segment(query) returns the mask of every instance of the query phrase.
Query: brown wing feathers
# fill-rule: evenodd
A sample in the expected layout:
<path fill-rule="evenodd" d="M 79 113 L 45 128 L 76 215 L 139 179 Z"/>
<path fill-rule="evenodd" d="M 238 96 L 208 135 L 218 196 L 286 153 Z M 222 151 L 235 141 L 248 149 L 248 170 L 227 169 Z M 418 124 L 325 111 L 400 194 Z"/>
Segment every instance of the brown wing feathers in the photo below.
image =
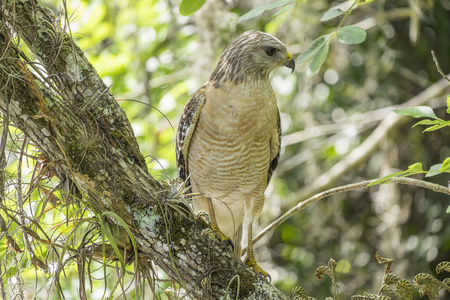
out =
<path fill-rule="evenodd" d="M 189 182 L 189 178 L 188 160 L 187 162 L 190 142 L 193 134 L 202 108 L 206 100 L 205 89 L 207 88 L 202 87 L 193 94 L 188 101 L 185 107 L 180 121 L 176 139 L 176 157 L 178 169 L 178 175 L 182 180 L 186 181 L 186 187 L 190 186 Z"/>

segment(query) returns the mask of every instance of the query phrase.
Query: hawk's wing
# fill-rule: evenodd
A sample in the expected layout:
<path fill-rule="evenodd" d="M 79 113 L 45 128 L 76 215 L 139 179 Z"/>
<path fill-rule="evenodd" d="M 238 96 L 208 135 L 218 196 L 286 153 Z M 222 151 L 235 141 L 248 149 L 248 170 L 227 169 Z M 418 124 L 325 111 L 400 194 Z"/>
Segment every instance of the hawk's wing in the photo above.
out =
<path fill-rule="evenodd" d="M 189 179 L 188 156 L 191 139 L 194 133 L 202 107 L 203 107 L 206 101 L 206 86 L 203 86 L 190 97 L 184 109 L 179 125 L 176 138 L 176 155 L 178 175 L 185 183 L 185 187 L 190 187 Z"/>
<path fill-rule="evenodd" d="M 280 156 L 281 140 L 281 122 L 279 110 L 277 108 L 277 123 L 272 137 L 271 152 L 271 162 L 269 167 L 267 181 L 267 186 L 269 183 L 273 173 L 277 167 L 278 165 L 278 161 Z"/>

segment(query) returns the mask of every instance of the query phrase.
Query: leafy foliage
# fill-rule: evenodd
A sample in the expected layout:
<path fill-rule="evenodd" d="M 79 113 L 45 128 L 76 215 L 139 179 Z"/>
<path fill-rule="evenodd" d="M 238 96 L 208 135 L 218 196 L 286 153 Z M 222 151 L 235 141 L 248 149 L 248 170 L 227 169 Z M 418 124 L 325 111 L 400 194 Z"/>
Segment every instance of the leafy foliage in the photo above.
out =
<path fill-rule="evenodd" d="M 328 21 L 346 13 L 339 8 L 332 8 L 325 13 L 320 20 L 322 22 Z"/>
<path fill-rule="evenodd" d="M 299 63 L 303 62 L 314 56 L 327 44 L 330 37 L 330 35 L 323 35 L 325 36 L 321 36 L 315 40 L 313 42 L 306 50 L 299 55 L 298 60 Z"/>
<path fill-rule="evenodd" d="M 413 127 L 420 125 L 432 125 L 423 131 L 432 131 L 440 129 L 450 125 L 450 121 L 445 121 L 437 117 L 431 108 L 427 106 L 418 106 L 394 110 L 397 114 L 402 115 L 410 116 L 416 118 L 429 118 L 420 121 L 413 125 Z M 431 166 L 429 171 L 422 170 L 422 163 L 416 163 L 410 166 L 409 166 L 407 170 L 394 173 L 379 179 L 371 183 L 370 186 L 376 185 L 382 183 L 388 183 L 391 178 L 399 176 L 401 177 L 408 176 L 425 173 L 425 177 L 430 177 L 444 173 L 450 173 L 450 155 L 442 163 Z M 450 108 L 448 100 L 450 96 L 450 93 L 447 97 L 447 107 Z M 447 212 L 450 208 L 450 204 L 447 210 Z"/>
<path fill-rule="evenodd" d="M 361 28 L 353 25 L 349 25 L 351 26 L 346 26 L 339 29 L 337 33 L 337 37 L 338 41 L 344 44 L 351 45 L 355 44 L 359 44 L 365 41 L 367 35 L 365 31 Z"/>
<path fill-rule="evenodd" d="M 352 25 L 341 27 L 344 21 L 350 14 L 354 6 L 365 1 L 355 0 L 346 13 L 339 8 L 332 8 L 325 13 L 320 20 L 323 22 L 331 20 L 341 15 L 345 15 L 338 27 L 337 31 L 330 34 L 324 35 L 318 38 L 299 56 L 298 61 L 300 63 L 305 61 L 314 55 L 314 57 L 308 69 L 310 77 L 311 76 L 316 73 L 324 63 L 328 55 L 329 44 L 333 36 L 336 35 L 338 41 L 344 44 L 350 45 L 363 43 L 366 39 L 366 31 L 360 27 Z"/>
<path fill-rule="evenodd" d="M 201 8 L 203 6 L 206 1 L 207 0 L 185 0 L 181 1 L 179 9 L 180 9 L 180 13 L 185 16 L 187 16 L 191 15 Z"/>
<path fill-rule="evenodd" d="M 252 10 L 238 18 L 237 23 L 249 20 L 258 16 L 259 16 L 266 11 L 272 10 L 273 9 L 279 7 L 285 6 L 285 9 L 289 9 L 292 8 L 292 5 L 287 5 L 293 1 L 283 0 L 282 0 L 276 2 L 267 4 L 262 6 L 260 6 Z M 284 12 L 284 9 L 282 9 L 281 12 Z"/>
<path fill-rule="evenodd" d="M 366 292 L 362 295 L 352 295 L 351 300 L 413 300 L 413 287 L 418 290 L 421 297 L 427 295 L 431 299 L 437 297 L 440 290 L 445 290 L 450 291 L 450 286 L 446 283 L 448 278 L 441 281 L 429 274 L 425 273 L 421 273 L 416 275 L 413 280 L 413 286 L 408 280 L 400 278 L 397 274 L 393 273 L 392 267 L 394 260 L 389 258 L 382 258 L 377 251 L 375 256 L 380 264 L 385 264 L 385 269 L 380 288 L 377 293 L 370 293 Z M 332 281 L 333 297 L 328 297 L 325 299 L 339 300 L 338 287 L 336 283 L 336 268 L 338 264 L 334 259 L 330 259 L 328 265 L 321 266 L 316 269 L 316 278 L 320 280 L 324 278 L 322 275 L 327 275 Z M 317 299 L 312 297 L 308 296 L 304 288 L 300 286 L 294 286 L 291 291 L 293 298 L 301 300 L 306 299 Z M 450 271 L 448 267 L 450 263 L 446 261 L 439 263 L 436 267 L 436 272 L 440 274 L 443 270 Z"/>

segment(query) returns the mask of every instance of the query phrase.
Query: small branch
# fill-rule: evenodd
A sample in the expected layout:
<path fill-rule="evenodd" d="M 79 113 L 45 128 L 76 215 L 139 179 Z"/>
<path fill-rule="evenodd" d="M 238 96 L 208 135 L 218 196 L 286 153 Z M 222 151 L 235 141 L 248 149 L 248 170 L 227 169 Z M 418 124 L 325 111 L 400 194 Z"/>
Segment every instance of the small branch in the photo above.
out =
<path fill-rule="evenodd" d="M 411 185 L 425 188 L 433 191 L 436 192 L 445 194 L 450 195 L 450 187 L 446 187 L 441 185 L 432 183 L 422 180 L 415 179 L 406 177 L 400 177 L 398 178 L 391 178 L 393 179 L 388 182 L 390 183 L 403 184 L 407 185 Z"/>
<path fill-rule="evenodd" d="M 9 120 L 8 103 L 6 106 L 6 111 L 2 115 L 2 133 L 0 137 L 0 200 L 0 205 L 4 205 L 5 194 L 6 178 L 5 170 L 7 163 L 5 152 L 7 137 L 9 130 L 8 126 Z M 6 295 L 5 288 L 3 282 L 3 277 L 0 281 L 0 289 L 1 299 L 6 299 Z M 2 216 L 0 216 L 1 220 L 0 221 L 0 234 L 3 235 L 4 233 L 4 229 L 6 226 L 5 222 Z M 0 274 L 3 274 L 2 267 L 2 263 L 0 263 Z M 0 98 L 4 95 L 0 94 Z"/>
<path fill-rule="evenodd" d="M 320 136 L 341 134 L 347 130 L 351 129 L 352 131 L 356 129 L 358 135 L 359 134 L 378 125 L 382 121 L 386 118 L 386 115 L 399 107 L 397 104 L 371 111 L 366 112 L 360 115 L 357 119 L 350 117 L 346 117 L 339 123 L 322 124 L 306 128 L 302 130 L 287 134 L 282 137 L 282 146 L 284 147 L 303 142 L 308 140 L 315 139 Z M 430 108 L 436 109 L 446 105 L 444 103 L 434 102 L 429 104 Z M 280 174 L 280 166 L 277 170 L 277 174 Z"/>
<path fill-rule="evenodd" d="M 390 113 L 366 139 L 359 146 L 355 148 L 345 157 L 338 162 L 327 172 L 315 179 L 313 183 L 308 186 L 308 188 L 304 188 L 295 193 L 294 198 L 299 199 L 305 199 L 312 196 L 325 189 L 330 187 L 333 183 L 339 180 L 342 176 L 350 170 L 355 168 L 370 157 L 371 154 L 377 149 L 379 144 L 385 137 L 399 126 L 407 121 L 409 117 Z M 448 93 L 449 87 L 448 83 L 443 79 L 429 87 L 425 90 L 396 108 L 400 108 L 423 105 L 431 99 L 438 97 L 444 93 Z"/>
<path fill-rule="evenodd" d="M 349 184 L 347 185 L 330 189 L 315 195 L 299 203 L 269 225 L 253 238 L 253 243 L 257 242 L 265 235 L 270 231 L 278 227 L 282 223 L 288 219 L 296 213 L 304 209 L 313 203 L 324 198 L 337 194 L 359 189 L 363 188 L 368 190 L 369 186 L 367 185 L 376 180 L 368 180 L 357 183 Z M 417 179 L 402 177 L 391 178 L 390 183 L 410 185 L 421 187 L 437 192 L 445 194 L 450 195 L 450 187 L 447 187 Z M 245 246 L 242 251 L 243 256 L 247 250 L 247 246 Z"/>
<path fill-rule="evenodd" d="M 441 69 L 436 56 L 435 55 L 434 50 L 431 50 L 431 53 L 437 69 L 439 73 L 440 73 L 443 78 L 449 82 L 450 82 L 450 78 L 441 70 L 443 69 Z"/>
<path fill-rule="evenodd" d="M 6 101 L 5 112 L 2 112 L 2 133 L 0 137 L 0 196 L 2 201 L 0 202 L 3 206 L 3 199 L 5 199 L 5 193 L 6 179 L 5 170 L 7 163 L 5 152 L 7 140 L 7 138 L 9 130 L 9 103 L 7 102 Z M 1 95 L 0 93 L 0 97 L 3 97 L 2 93 Z"/>

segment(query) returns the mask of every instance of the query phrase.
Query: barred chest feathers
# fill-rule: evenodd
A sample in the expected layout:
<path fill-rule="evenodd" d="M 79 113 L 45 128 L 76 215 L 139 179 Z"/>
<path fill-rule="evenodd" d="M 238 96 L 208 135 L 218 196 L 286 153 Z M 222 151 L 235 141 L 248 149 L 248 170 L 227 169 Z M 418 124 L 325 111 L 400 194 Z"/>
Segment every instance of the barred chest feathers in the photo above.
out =
<path fill-rule="evenodd" d="M 208 89 L 206 96 L 207 99 L 227 99 L 223 102 L 215 101 L 207 101 L 199 119 L 208 118 L 208 122 L 219 135 L 226 135 L 219 138 L 232 137 L 246 141 L 257 139 L 266 139 L 271 136 L 273 127 L 276 123 L 278 111 L 275 95 L 271 87 L 269 82 L 261 82 L 257 86 L 241 84 L 241 87 L 235 85 L 229 84 L 232 88 L 227 87 L 228 84 L 224 84 L 221 89 Z M 239 93 L 234 92 L 239 90 Z"/>
<path fill-rule="evenodd" d="M 270 84 L 258 87 L 238 88 L 239 94 L 234 93 L 234 88 L 227 88 L 225 83 L 221 89 L 209 88 L 206 93 L 206 101 L 199 118 L 196 131 L 192 140 L 188 158 L 194 190 L 201 193 L 205 191 L 209 192 L 210 196 L 218 198 L 227 203 L 231 203 L 237 200 L 242 200 L 243 196 L 249 193 L 263 194 L 266 187 L 268 170 L 270 165 L 272 136 L 276 126 L 278 114 L 276 99 Z M 213 99 L 227 99 L 224 101 L 207 101 Z"/>

